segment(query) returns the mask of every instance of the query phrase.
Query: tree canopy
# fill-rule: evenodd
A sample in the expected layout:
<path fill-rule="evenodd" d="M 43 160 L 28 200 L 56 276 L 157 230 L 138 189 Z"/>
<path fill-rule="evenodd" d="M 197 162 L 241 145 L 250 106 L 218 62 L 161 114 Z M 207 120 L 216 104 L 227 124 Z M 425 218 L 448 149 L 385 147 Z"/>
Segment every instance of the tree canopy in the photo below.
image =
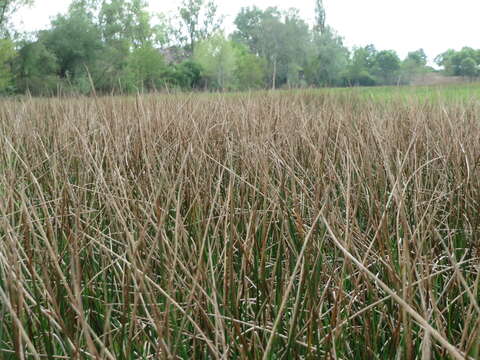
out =
<path fill-rule="evenodd" d="M 67 13 L 58 15 L 52 19 L 50 27 L 27 36 L 12 37 L 11 16 L 22 6 L 30 4 L 31 0 L 0 0 L 0 93 L 54 94 L 59 91 L 80 93 L 99 92 L 104 93 L 148 91 L 163 89 L 199 89 L 216 91 L 290 87 L 363 86 L 408 84 L 424 74 L 435 70 L 428 66 L 428 59 L 423 49 L 412 51 L 402 60 L 394 50 L 377 49 L 372 45 L 348 49 L 344 44 L 344 39 L 327 22 L 327 16 L 323 0 L 314 0 L 315 16 L 311 24 L 301 18 L 299 11 L 294 8 L 284 10 L 276 7 L 260 8 L 255 6 L 242 8 L 234 19 L 235 30 L 227 35 L 222 27 L 223 19 L 214 0 L 183 0 L 174 16 L 149 13 L 146 0 L 73 0 Z M 466 47 L 459 51 L 448 50 L 434 59 L 444 75 L 477 78 L 480 74 L 480 50 Z"/>
<path fill-rule="evenodd" d="M 448 75 L 473 77 L 479 75 L 480 71 L 480 49 L 476 50 L 469 47 L 465 47 L 458 51 L 450 49 L 436 57 L 435 61 L 439 66 L 443 67 L 445 71 Z"/>

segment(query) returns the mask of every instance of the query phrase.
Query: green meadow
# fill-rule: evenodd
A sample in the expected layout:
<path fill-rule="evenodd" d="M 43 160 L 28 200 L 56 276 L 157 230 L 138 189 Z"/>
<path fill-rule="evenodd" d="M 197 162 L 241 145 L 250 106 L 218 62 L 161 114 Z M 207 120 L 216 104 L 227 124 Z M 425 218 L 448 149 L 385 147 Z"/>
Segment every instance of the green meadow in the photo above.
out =
<path fill-rule="evenodd" d="M 367 99 L 383 101 L 396 101 L 400 99 L 412 101 L 471 101 L 480 101 L 480 83 L 471 83 L 447 85 L 413 86 L 388 86 L 366 87 L 351 88 L 323 89 L 312 91 L 325 91 L 332 94 L 353 94 Z"/>

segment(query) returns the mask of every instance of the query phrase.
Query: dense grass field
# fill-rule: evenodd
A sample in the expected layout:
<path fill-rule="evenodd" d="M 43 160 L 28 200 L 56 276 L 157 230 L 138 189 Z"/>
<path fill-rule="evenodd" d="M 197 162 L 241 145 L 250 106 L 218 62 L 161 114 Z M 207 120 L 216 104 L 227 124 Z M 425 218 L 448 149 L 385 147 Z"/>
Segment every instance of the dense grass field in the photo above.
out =
<path fill-rule="evenodd" d="M 434 89 L 419 88 L 284 92 L 225 95 L 162 95 L 156 96 L 1 100 L 0 105 L 0 359 L 480 359 L 480 98 L 474 87 Z"/>

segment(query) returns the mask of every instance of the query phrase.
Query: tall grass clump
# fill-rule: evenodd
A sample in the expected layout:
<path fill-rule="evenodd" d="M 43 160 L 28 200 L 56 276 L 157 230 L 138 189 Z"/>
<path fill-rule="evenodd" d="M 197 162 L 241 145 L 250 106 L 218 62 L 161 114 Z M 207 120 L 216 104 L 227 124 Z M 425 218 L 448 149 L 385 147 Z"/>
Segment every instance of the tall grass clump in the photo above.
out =
<path fill-rule="evenodd" d="M 387 104 L 346 93 L 287 92 L 225 95 L 191 95 L 5 100 L 0 103 L 0 357 L 4 359 L 410 359 L 475 359 L 480 357 L 479 257 L 480 253 L 480 104 L 477 100 L 441 101 L 390 100 Z"/>

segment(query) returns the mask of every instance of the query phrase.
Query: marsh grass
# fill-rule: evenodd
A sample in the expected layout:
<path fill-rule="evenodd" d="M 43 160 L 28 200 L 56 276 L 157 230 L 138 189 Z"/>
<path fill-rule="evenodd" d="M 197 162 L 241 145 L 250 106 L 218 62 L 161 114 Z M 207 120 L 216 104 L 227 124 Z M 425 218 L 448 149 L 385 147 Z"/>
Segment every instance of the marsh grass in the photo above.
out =
<path fill-rule="evenodd" d="M 23 99 L 0 103 L 0 354 L 3 359 L 151 359 L 162 358 L 319 359 L 433 359 L 479 357 L 479 300 L 480 104 L 473 99 L 452 102 L 393 99 L 387 104 L 350 93 L 336 94 L 307 91 L 254 94 L 143 96 L 128 98 Z"/>

